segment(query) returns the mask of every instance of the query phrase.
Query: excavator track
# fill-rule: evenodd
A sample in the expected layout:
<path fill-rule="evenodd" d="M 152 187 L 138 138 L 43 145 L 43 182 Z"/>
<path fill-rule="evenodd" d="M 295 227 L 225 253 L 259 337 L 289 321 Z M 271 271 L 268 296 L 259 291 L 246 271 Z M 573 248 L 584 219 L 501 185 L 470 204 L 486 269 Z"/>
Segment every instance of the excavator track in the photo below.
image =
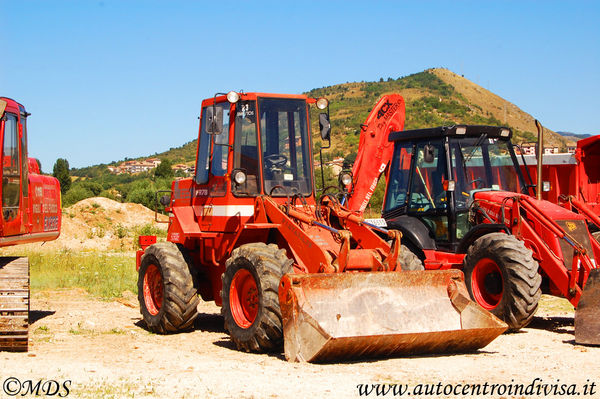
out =
<path fill-rule="evenodd" d="M 0 351 L 5 351 L 24 352 L 28 350 L 29 304 L 29 267 L 28 258 L 24 257 L 0 257 Z"/>

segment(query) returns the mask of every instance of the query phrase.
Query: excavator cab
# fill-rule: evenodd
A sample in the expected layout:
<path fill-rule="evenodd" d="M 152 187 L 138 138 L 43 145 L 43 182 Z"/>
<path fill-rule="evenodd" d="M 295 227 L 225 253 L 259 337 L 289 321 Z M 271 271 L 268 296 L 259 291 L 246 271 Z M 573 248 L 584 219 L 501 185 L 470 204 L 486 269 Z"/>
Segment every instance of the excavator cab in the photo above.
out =
<path fill-rule="evenodd" d="M 0 219 L 0 247 L 25 243 L 54 240 L 59 236 L 61 218 L 59 181 L 53 177 L 40 175 L 37 160 L 27 157 L 27 118 L 29 114 L 23 105 L 7 97 L 0 97 L 0 200 L 1 204 Z M 21 351 L 28 351 L 29 273 L 28 259 L 23 257 L 0 257 L 0 350 Z"/>
<path fill-rule="evenodd" d="M 2 161 L 1 173 L 2 179 L 2 229 L 3 235 L 10 236 L 21 234 L 25 232 L 27 222 L 22 223 L 21 218 L 28 216 L 25 211 L 27 195 L 27 169 L 26 164 L 27 160 L 26 147 L 26 120 L 27 114 L 22 106 L 18 105 L 18 110 L 3 107 L 5 111 L 0 122 L 0 133 L 2 149 L 1 157 Z"/>

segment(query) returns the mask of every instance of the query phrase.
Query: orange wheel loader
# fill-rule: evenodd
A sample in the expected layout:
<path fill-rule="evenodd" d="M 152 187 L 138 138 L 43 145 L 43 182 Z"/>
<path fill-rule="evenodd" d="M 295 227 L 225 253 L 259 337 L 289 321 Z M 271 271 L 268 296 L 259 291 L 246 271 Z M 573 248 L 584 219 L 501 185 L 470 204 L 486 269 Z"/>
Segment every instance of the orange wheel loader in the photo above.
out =
<path fill-rule="evenodd" d="M 400 232 L 376 227 L 342 206 L 334 194 L 317 195 L 315 190 L 309 112 L 311 104 L 324 111 L 318 116 L 322 139 L 327 142 L 330 136 L 329 105 L 327 100 L 297 95 L 228 92 L 202 101 L 195 177 L 173 181 L 171 192 L 160 199 L 169 214 L 167 242 L 157 242 L 154 236 L 140 236 L 141 249 L 137 254 L 138 292 L 141 313 L 149 330 L 159 333 L 172 333 L 191 329 L 197 315 L 198 295 L 221 306 L 225 328 L 238 349 L 253 352 L 279 351 L 283 342 L 286 359 L 293 361 L 330 361 L 357 357 L 473 350 L 485 346 L 506 329 L 506 325 L 470 300 L 460 270 L 439 271 L 405 270 L 410 268 L 423 269 L 421 263 L 401 245 Z M 385 120 L 386 110 L 377 107 L 373 112 Z"/>
<path fill-rule="evenodd" d="M 42 241 L 54 240 L 59 236 L 61 220 L 60 189 L 58 180 L 52 177 L 41 175 L 37 161 L 27 156 L 27 135 L 26 120 L 29 115 L 23 106 L 12 99 L 0 96 L 0 138 L 2 145 L 0 174 L 2 178 L 1 191 L 0 247 Z M 29 304 L 29 266 L 28 259 L 23 257 L 0 257 L 0 351 L 28 351 Z"/>

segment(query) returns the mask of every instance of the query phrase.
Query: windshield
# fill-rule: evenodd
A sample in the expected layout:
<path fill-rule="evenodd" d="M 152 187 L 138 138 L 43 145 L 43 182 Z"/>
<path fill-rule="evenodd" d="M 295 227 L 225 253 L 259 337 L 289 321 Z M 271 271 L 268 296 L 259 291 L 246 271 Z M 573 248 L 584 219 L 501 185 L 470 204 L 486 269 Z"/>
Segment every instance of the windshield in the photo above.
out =
<path fill-rule="evenodd" d="M 452 168 L 455 174 L 456 186 L 456 204 L 458 208 L 467 206 L 473 191 L 487 189 L 520 192 L 522 184 L 518 170 L 515 166 L 515 159 L 507 141 L 494 138 L 487 138 L 485 134 L 477 138 L 451 138 L 450 143 L 452 158 Z"/>
<path fill-rule="evenodd" d="M 284 99 L 262 98 L 259 102 L 260 130 L 264 186 L 265 193 L 277 196 L 292 195 L 298 192 L 308 196 L 312 193 L 310 175 L 310 150 L 308 144 L 307 110 L 306 101 L 299 99 Z"/>

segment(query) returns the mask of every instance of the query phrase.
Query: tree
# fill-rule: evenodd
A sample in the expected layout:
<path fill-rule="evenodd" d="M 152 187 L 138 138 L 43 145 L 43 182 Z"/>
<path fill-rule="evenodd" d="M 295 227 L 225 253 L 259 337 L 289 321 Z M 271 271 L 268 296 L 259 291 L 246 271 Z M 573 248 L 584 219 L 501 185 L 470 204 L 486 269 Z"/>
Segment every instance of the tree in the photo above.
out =
<path fill-rule="evenodd" d="M 67 160 L 59 157 L 54 165 L 53 170 L 53 176 L 58 179 L 61 188 L 61 192 L 63 195 L 70 189 L 71 185 L 71 179 L 69 171 L 69 164 Z"/>
<path fill-rule="evenodd" d="M 154 176 L 157 178 L 171 178 L 175 175 L 172 169 L 172 162 L 167 159 L 162 159 L 161 162 L 156 168 L 154 172 Z"/>

